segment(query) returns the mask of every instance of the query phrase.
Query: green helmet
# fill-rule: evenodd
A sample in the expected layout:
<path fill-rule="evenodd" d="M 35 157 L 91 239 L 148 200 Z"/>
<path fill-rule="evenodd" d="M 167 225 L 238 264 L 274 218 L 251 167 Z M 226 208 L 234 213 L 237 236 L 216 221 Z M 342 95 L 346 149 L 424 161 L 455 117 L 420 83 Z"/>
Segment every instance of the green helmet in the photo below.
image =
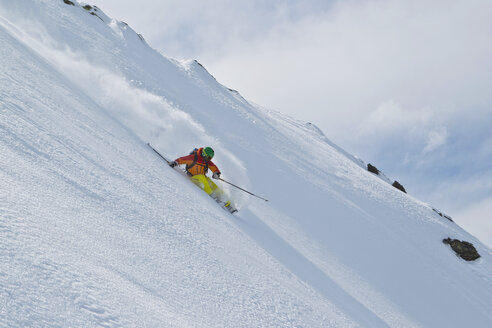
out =
<path fill-rule="evenodd" d="M 205 147 L 202 152 L 202 156 L 208 158 L 208 159 L 212 159 L 214 155 L 214 150 L 210 147 Z"/>

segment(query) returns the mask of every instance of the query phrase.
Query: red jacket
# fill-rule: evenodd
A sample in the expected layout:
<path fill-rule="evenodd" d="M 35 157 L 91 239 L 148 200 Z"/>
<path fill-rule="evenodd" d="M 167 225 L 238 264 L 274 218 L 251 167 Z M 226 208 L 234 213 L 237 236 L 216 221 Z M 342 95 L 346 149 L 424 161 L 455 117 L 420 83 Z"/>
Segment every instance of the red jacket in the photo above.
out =
<path fill-rule="evenodd" d="M 186 171 L 192 176 L 201 174 L 205 176 L 209 168 L 213 173 L 217 172 L 220 173 L 220 171 L 216 165 L 210 160 L 206 160 L 202 155 L 203 148 L 199 148 L 197 152 L 186 156 L 181 157 L 175 160 L 179 164 L 186 164 Z"/>

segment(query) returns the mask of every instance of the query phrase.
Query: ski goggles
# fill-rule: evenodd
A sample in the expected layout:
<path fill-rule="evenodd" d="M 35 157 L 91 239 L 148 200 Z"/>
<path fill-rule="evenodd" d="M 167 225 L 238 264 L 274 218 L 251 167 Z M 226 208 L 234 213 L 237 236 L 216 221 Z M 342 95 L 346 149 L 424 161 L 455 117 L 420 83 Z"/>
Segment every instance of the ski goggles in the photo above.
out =
<path fill-rule="evenodd" d="M 204 157 L 204 158 L 209 160 L 213 158 L 213 155 L 207 154 L 204 150 L 202 153 L 202 157 Z"/>

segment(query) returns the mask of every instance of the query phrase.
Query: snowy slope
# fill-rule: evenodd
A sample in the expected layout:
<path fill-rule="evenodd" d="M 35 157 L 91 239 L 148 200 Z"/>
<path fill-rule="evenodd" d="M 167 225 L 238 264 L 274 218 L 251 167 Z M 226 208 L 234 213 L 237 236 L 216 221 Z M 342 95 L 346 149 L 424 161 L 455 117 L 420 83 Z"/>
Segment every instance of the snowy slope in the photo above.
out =
<path fill-rule="evenodd" d="M 492 270 L 490 249 L 455 224 L 437 215 L 431 207 L 401 192 L 362 168 L 357 160 L 330 142 L 316 127 L 249 103 L 238 94 L 221 85 L 196 61 L 175 61 L 156 52 L 126 24 L 112 19 L 96 8 L 83 9 L 81 4 L 67 5 L 61 0 L 0 0 L 0 142 L 2 160 L 0 166 L 0 326 L 213 327 L 488 327 L 492 325 Z M 223 177 L 270 199 L 267 203 L 223 185 L 242 210 L 233 218 L 182 176 L 168 167 L 144 144 L 148 141 L 171 158 L 186 154 L 196 146 L 211 145 L 216 151 L 215 163 L 222 169 Z M 446 236 L 472 242 L 483 257 L 470 264 L 458 258 L 442 241 Z"/>

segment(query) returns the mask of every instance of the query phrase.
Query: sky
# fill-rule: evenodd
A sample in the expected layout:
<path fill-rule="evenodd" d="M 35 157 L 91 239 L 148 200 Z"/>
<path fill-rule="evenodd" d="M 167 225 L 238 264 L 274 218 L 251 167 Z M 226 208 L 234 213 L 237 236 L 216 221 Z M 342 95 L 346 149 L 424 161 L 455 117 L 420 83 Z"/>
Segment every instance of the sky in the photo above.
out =
<path fill-rule="evenodd" d="M 390 178 L 398 180 L 410 194 L 450 215 L 463 227 L 492 247 L 492 118 L 492 0 L 392 0 L 343 1 L 301 0 L 196 1 L 148 0 L 93 0 L 90 4 L 96 5 L 111 17 L 125 22 L 142 35 L 151 46 L 165 55 L 179 59 L 197 59 L 220 83 L 237 90 L 247 99 L 262 106 L 279 111 L 301 120 L 312 122 L 322 129 L 328 138 L 351 153 L 376 166 Z"/>

